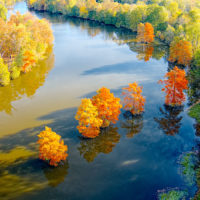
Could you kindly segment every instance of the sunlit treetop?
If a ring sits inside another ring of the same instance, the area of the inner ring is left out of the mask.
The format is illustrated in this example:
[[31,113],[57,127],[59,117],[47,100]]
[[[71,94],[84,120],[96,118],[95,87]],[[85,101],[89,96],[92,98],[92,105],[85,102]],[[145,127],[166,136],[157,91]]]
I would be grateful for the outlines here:
[[165,87],[161,90],[164,91],[166,93],[165,100],[165,104],[167,105],[176,106],[180,106],[185,101],[185,97],[184,90],[188,89],[188,81],[186,78],[186,74],[184,70],[180,69],[176,66],[175,65],[174,69],[167,73],[166,72],[165,78],[167,79],[163,80],[161,80],[158,82],[165,85]]

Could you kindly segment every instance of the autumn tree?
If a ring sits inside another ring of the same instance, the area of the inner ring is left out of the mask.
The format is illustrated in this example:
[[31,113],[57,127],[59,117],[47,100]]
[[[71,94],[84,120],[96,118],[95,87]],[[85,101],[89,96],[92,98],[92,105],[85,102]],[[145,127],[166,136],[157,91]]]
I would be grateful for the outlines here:
[[145,42],[145,36],[144,38],[145,30],[145,25],[143,23],[139,23],[141,24],[138,24],[137,31],[137,41],[140,42]]
[[161,90],[164,91],[166,94],[165,99],[165,103],[166,105],[175,106],[180,106],[185,100],[185,96],[183,92],[184,90],[188,89],[188,80],[186,79],[186,75],[185,71],[180,69],[176,66],[175,65],[174,69],[167,73],[166,72],[165,79],[166,80],[161,80],[158,82],[165,85],[165,87]]
[[144,24],[140,23],[138,26],[137,35],[137,41],[143,43],[150,43],[154,41],[154,37],[155,37],[154,33],[154,29],[152,25],[150,23],[146,23]]
[[98,113],[98,117],[103,120],[102,128],[103,127],[107,127],[112,122],[113,124],[117,122],[119,114],[120,114],[120,110],[122,106],[120,103],[120,98],[116,98],[113,93],[110,92],[110,90],[104,87],[103,87],[97,91],[97,95],[93,96],[92,99],[92,103],[97,109]]
[[100,127],[102,126],[103,121],[97,116],[99,115],[98,112],[97,107],[95,107],[90,99],[82,99],[81,105],[80,105],[76,114],[75,119],[79,121],[79,126],[78,124],[77,128],[81,134],[85,137],[90,138],[94,138],[99,135],[100,131]]
[[8,70],[8,66],[6,64],[5,65],[3,60],[0,56],[0,85],[5,86],[9,84],[10,82],[10,74]]
[[180,41],[175,41],[170,44],[170,52],[169,61],[172,62],[177,62],[179,64],[187,66],[190,65],[192,58],[192,46],[190,42],[182,40],[178,40]]
[[40,145],[39,150],[39,157],[41,160],[45,160],[49,161],[49,164],[53,166],[58,166],[58,165],[61,161],[65,161],[68,155],[67,153],[66,153],[68,149],[67,145],[64,145],[64,141],[62,139],[61,141],[61,136],[52,131],[52,129],[48,127],[45,127],[45,130],[41,132],[38,136],[39,137],[38,144]]
[[142,87],[138,86],[139,85],[135,82],[129,84],[129,87],[123,88],[123,90],[122,94],[124,97],[123,101],[124,109],[131,112],[134,115],[142,113],[144,111],[144,107],[145,99],[142,95]]

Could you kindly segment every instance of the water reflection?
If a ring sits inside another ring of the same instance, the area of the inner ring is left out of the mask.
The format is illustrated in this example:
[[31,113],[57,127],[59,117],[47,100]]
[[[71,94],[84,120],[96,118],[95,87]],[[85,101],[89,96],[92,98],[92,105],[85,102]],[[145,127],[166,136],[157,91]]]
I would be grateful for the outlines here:
[[84,159],[89,162],[93,162],[96,157],[101,153],[107,154],[111,153],[113,149],[120,140],[120,136],[117,131],[118,131],[118,128],[116,127],[110,126],[107,128],[102,129],[100,135],[97,137],[93,139],[89,139],[81,138],[80,145],[78,148],[79,151],[81,156],[83,156]]
[[52,187],[56,187],[57,186],[63,182],[64,182],[65,179],[68,173],[68,169],[69,167],[68,162],[66,162],[62,165],[57,167],[52,167],[48,166],[44,168],[43,169],[44,174],[48,181],[48,185]]
[[135,135],[141,132],[143,128],[143,116],[142,114],[133,116],[132,113],[128,111],[126,111],[123,115],[125,120],[121,121],[121,128],[126,129],[126,136],[127,138],[131,138]]
[[164,110],[160,106],[160,112],[162,115],[162,117],[158,118],[154,118],[155,121],[159,124],[159,128],[162,129],[164,133],[168,135],[172,135],[172,136],[178,133],[181,126],[181,121],[183,117],[178,115],[183,111],[183,106],[176,107],[172,107],[167,105],[164,105]]
[[167,56],[168,47],[167,49],[167,47],[163,45],[149,44],[140,44],[136,42],[131,42],[133,43],[128,43],[128,47],[129,46],[131,51],[136,52],[137,52],[137,57],[139,60],[143,60],[147,62],[148,61],[152,58],[159,60],[164,57],[166,60]]
[[15,80],[11,81],[11,84],[5,87],[0,87],[0,112],[5,112],[8,114],[12,114],[12,110],[14,109],[12,102],[16,101],[20,99],[25,96],[29,98],[32,98],[35,93],[36,93],[37,89],[41,87],[45,82],[45,80],[50,70],[53,68],[54,64],[54,56],[52,52],[52,48],[50,48],[48,54],[49,56],[46,60],[40,61],[36,67],[32,69],[32,71],[26,74],[23,74],[22,76]]

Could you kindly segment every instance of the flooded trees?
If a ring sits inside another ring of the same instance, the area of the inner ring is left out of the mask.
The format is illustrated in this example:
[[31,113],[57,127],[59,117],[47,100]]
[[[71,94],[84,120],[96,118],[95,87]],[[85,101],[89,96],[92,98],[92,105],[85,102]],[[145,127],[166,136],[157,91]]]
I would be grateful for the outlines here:
[[140,114],[144,111],[144,107],[145,99],[142,95],[142,87],[138,86],[139,85],[135,82],[129,84],[129,87],[123,88],[123,90],[122,94],[124,97],[123,101],[124,109],[131,112],[134,116],[136,114]]
[[38,144],[40,145],[39,150],[39,158],[43,160],[48,160],[50,165],[54,166],[58,166],[58,165],[61,161],[65,161],[68,155],[67,153],[66,153],[68,149],[67,145],[64,145],[64,141],[62,139],[61,141],[61,136],[52,131],[51,128],[47,127],[45,127],[45,130],[41,132],[38,136],[39,137]]
[[167,79],[163,80],[161,80],[158,82],[165,85],[163,89],[161,90],[164,91],[166,94],[165,99],[165,103],[166,105],[175,106],[180,106],[185,100],[185,94],[182,92],[188,88],[188,80],[186,79],[186,75],[185,71],[180,69],[176,66],[174,69],[167,73],[166,72],[165,78]]
[[100,127],[104,127],[104,128],[109,126],[112,121],[113,125],[118,119],[118,115],[119,117],[121,107],[122,107],[120,103],[120,99],[115,97],[114,96],[110,91],[110,90],[104,87],[103,87],[97,91],[97,95],[93,96],[92,99],[82,99],[82,102],[78,109],[75,119],[79,121],[79,126],[77,126],[77,127],[79,131],[84,137],[93,138],[94,138],[99,135],[100,131]]

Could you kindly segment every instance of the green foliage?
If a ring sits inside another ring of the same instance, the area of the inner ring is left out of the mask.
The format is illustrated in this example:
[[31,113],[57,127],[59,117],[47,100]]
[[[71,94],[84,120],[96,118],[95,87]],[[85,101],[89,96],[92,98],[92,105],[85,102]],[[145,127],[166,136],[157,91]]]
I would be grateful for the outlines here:
[[159,194],[159,200],[181,200],[185,197],[187,193],[183,191],[173,190],[170,191],[165,193],[163,193]]
[[190,186],[191,186],[195,184],[196,177],[194,156],[195,155],[191,152],[184,154],[183,156],[180,163],[182,167],[182,174],[184,175],[186,183]]
[[6,20],[7,12],[7,10],[3,3],[2,4],[0,0],[0,18],[3,18],[1,19]]
[[193,118],[195,118],[197,121],[198,122],[200,123],[200,104],[197,104],[195,105],[190,109],[188,114]]

